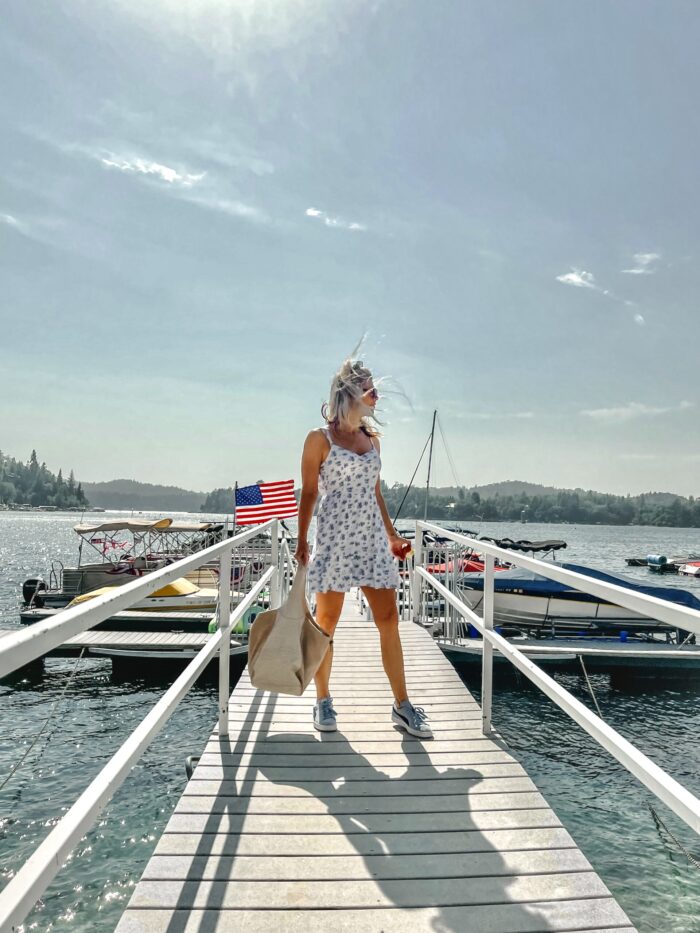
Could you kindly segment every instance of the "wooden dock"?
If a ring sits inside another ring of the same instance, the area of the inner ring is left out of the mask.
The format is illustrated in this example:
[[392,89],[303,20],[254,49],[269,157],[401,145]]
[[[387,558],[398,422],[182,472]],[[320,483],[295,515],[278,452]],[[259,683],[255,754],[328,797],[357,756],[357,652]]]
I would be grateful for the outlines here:
[[480,709],[428,632],[410,622],[401,623],[409,690],[413,701],[426,709],[435,733],[434,741],[412,739],[391,725],[391,694],[382,667],[376,630],[347,599],[348,609],[336,632],[332,691],[338,716],[338,733],[319,734],[312,727],[313,684],[299,699],[254,690],[245,671],[231,698],[229,737],[213,733],[118,926],[117,933],[272,933],[345,933],[401,933],[419,931],[466,933],[533,933],[537,931],[634,931],[632,924],[524,770],[499,739],[482,737]]
[[[192,660],[213,636],[206,632],[146,631],[113,631],[97,629],[86,631],[72,637],[62,645],[50,652],[47,656],[65,657],[78,655],[82,652],[89,657],[105,657],[133,659],[167,659],[179,661]],[[231,654],[247,653],[247,644],[241,644],[234,635],[231,641]],[[0,631],[0,638],[12,634],[13,630]],[[143,612],[144,617],[151,614]]]
[[[589,671],[607,670],[611,668],[628,667],[638,669],[645,668],[656,673],[663,671],[700,671],[700,644],[667,644],[659,640],[646,642],[636,641],[621,642],[613,638],[575,637],[563,636],[555,639],[539,638],[521,638],[512,642],[523,654],[538,663],[577,662],[579,657],[584,658]],[[483,646],[482,638],[462,638],[444,642],[443,647],[448,654],[459,656],[462,661],[472,660],[480,665]],[[510,661],[498,652],[494,652],[494,661],[508,667]]]

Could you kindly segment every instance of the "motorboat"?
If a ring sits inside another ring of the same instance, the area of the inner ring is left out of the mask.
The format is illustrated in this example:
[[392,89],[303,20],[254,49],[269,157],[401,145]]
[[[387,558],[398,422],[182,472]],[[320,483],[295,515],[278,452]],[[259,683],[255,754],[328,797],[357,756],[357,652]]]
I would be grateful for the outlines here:
[[[554,636],[558,634],[603,633],[669,631],[669,627],[660,621],[641,615],[528,570],[513,568],[497,574],[494,579],[494,623],[509,631],[524,631]],[[646,586],[635,580],[575,564],[563,563],[559,567],[605,582],[669,601],[678,605],[700,610],[700,599],[692,593],[676,587]],[[461,597],[472,610],[479,611],[483,602],[484,574],[471,574],[458,581],[457,587]]]
[[678,566],[678,573],[682,575],[697,577],[700,577],[700,560],[692,560]]
[[[175,522],[171,517],[152,521],[128,519],[73,527],[79,539],[77,567],[66,567],[59,561],[52,561],[48,584],[39,576],[25,580],[22,590],[24,608],[63,608],[76,598],[105,587],[119,586],[224,540],[225,526],[220,523]],[[218,583],[216,568],[204,566],[187,575],[187,581],[200,588],[215,589]],[[182,591],[148,597],[147,605],[138,608],[172,608],[166,601],[175,599],[174,606],[183,601],[181,597],[195,594]],[[211,601],[211,593],[206,593],[199,601],[208,608]]]
[[[218,589],[200,587],[186,578],[179,578],[154,592],[139,602],[135,603],[132,609],[136,611],[163,612],[204,612],[209,610],[213,612],[216,608],[218,596]],[[69,602],[68,607],[84,604],[90,600],[113,591],[114,586],[107,586],[98,588],[77,596]]]

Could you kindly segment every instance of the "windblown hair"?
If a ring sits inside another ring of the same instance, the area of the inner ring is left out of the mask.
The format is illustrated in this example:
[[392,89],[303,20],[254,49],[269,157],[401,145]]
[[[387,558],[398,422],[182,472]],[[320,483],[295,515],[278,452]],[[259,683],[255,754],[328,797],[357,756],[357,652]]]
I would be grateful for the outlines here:
[[[323,404],[321,411],[324,420],[330,425],[338,427],[348,423],[350,412],[354,406],[361,403],[364,392],[362,387],[373,378],[370,370],[359,360],[348,358],[343,363],[340,369],[332,379],[328,401]],[[361,419],[361,429],[370,436],[379,436],[379,432],[376,426],[380,423],[373,413],[368,411]]]

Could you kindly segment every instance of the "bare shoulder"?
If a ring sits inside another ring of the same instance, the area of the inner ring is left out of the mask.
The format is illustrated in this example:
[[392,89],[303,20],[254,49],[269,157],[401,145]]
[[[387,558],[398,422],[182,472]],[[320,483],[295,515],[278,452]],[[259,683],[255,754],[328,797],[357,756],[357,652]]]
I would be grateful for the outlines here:
[[305,447],[312,449],[324,450],[329,446],[329,442],[324,430],[320,428],[310,430],[305,440]]
[[322,461],[330,448],[330,444],[323,430],[319,428],[312,430],[308,433],[304,443],[304,456],[313,458]]

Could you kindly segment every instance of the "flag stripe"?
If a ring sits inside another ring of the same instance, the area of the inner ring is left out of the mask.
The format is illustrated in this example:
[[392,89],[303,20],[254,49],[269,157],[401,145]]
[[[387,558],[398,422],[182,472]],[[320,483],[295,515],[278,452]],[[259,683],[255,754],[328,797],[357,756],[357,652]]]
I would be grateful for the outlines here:
[[298,512],[297,500],[294,494],[294,480],[255,484],[251,486],[236,488],[236,519],[238,524],[257,524],[276,517],[283,518],[296,516]]

